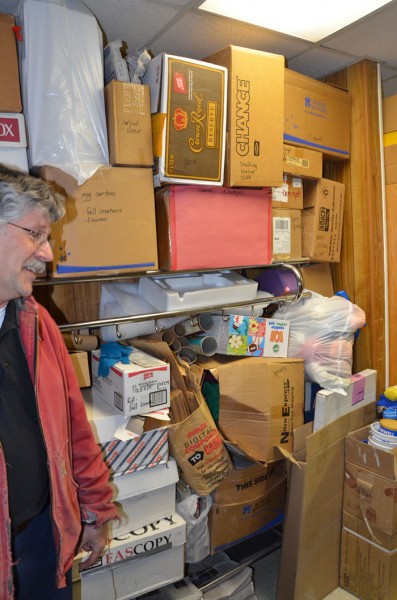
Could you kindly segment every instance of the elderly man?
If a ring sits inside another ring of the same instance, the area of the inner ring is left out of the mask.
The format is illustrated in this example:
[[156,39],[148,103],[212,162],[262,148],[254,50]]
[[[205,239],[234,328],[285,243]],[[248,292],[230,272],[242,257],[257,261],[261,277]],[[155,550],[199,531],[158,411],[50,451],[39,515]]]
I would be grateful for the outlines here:
[[97,560],[107,541],[107,521],[119,518],[111,500],[112,492],[108,482],[108,473],[86,417],[84,404],[68,354],[57,326],[46,310],[31,297],[33,283],[38,274],[45,272],[46,263],[53,258],[50,234],[51,225],[64,215],[64,197],[55,191],[46,182],[0,164],[0,495],[0,538],[1,550],[0,573],[0,599],[5,600],[71,600],[71,567],[75,553],[81,548],[91,552],[82,567],[87,568]]

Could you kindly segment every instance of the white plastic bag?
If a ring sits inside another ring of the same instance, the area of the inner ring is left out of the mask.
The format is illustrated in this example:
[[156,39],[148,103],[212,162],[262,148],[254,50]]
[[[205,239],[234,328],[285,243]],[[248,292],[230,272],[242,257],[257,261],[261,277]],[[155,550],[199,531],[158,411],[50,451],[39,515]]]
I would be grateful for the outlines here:
[[[204,559],[210,553],[210,538],[208,524],[208,517],[209,511],[212,505],[212,498],[210,495],[206,496],[199,496],[191,491],[183,482],[179,482],[177,486],[177,504],[176,506],[177,512],[185,519],[187,528],[186,541],[185,562],[190,563],[198,562]],[[182,500],[178,501],[178,497],[181,498],[181,486],[183,487]]]
[[296,304],[284,307],[275,312],[272,318],[281,318],[289,320],[290,326],[288,357],[298,357],[304,359],[305,376],[307,380],[316,382],[323,388],[346,395],[345,389],[351,382],[353,353],[354,333],[365,325],[365,314],[363,310],[348,300],[340,296],[324,297],[313,293],[311,298],[302,300]]
[[29,141],[28,158],[30,168],[46,165],[56,167],[74,177],[80,185],[95,173],[100,166],[109,163],[104,93],[103,50],[102,34],[95,17],[80,0],[20,0],[16,9],[16,22],[21,28],[22,40],[18,42],[21,86],[25,118]]

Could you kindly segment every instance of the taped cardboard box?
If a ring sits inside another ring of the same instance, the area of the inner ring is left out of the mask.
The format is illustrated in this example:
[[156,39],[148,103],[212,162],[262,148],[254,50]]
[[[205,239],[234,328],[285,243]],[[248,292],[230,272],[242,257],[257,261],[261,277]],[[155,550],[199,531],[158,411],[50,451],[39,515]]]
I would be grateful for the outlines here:
[[313,434],[311,422],[294,431],[294,442],[293,451],[289,453],[281,450],[281,456],[286,457],[289,463],[288,488],[282,547],[277,589],[277,600],[301,600],[305,598],[320,600],[339,586],[339,575],[343,496],[344,464],[344,443],[346,434],[374,421],[375,411],[373,406],[367,405],[340,418]]
[[365,427],[356,431],[351,432],[345,439],[345,465],[344,498],[343,504],[344,512],[362,521],[366,526],[365,538],[379,545],[380,537],[387,540],[386,548],[397,550],[397,546],[391,546],[397,535],[397,507],[396,503],[397,491],[397,450],[387,451],[374,447],[367,443],[370,427]]
[[302,237],[303,233],[302,226],[302,217],[303,211],[298,209],[280,208],[272,208],[273,236],[273,252],[272,254],[273,260],[284,260],[299,259],[303,257]]
[[294,176],[287,174],[283,174],[283,182],[281,186],[277,187],[272,187],[272,207],[274,208],[303,209],[303,185],[301,177]]
[[110,165],[118,166],[153,167],[153,153],[150,102],[150,88],[145,85],[119,81],[111,81],[105,88],[105,101]]
[[228,71],[227,115],[227,148],[225,162],[225,186],[257,187],[282,185],[282,153],[284,109],[284,56],[232,45],[230,45],[209,56],[204,60],[226,67]]
[[226,442],[227,447],[233,459],[233,468],[224,480],[213,493],[213,503],[209,515],[209,528],[212,554],[223,550],[252,536],[265,531],[282,522],[284,516],[286,496],[286,467],[284,459],[268,464],[264,464],[257,461],[242,450],[238,445],[234,445]]
[[283,172],[297,177],[318,179],[322,177],[323,167],[323,157],[321,152],[287,144],[283,144]]
[[342,534],[340,581],[340,587],[348,591],[363,600],[394,600],[397,596],[397,550],[390,551],[357,535],[353,532],[344,528]]
[[85,388],[91,386],[91,378],[89,362],[88,353],[84,351],[69,351],[69,355],[71,359],[78,381],[80,388]]
[[89,179],[83,184],[79,186],[74,178],[60,170],[53,167],[43,167],[39,169],[39,175],[46,180],[57,184],[67,196],[65,217],[52,226],[52,236],[55,241],[52,277],[74,277],[87,274],[98,275],[118,274],[157,268],[157,248],[153,180],[151,170],[146,168],[111,167],[103,166]]
[[212,186],[166,186],[156,191],[156,217],[158,241],[159,268],[173,271],[206,268],[221,268],[262,264],[270,264],[272,256],[272,233],[270,188],[258,189],[230,189]]
[[280,458],[275,446],[280,445],[292,451],[293,429],[303,424],[304,386],[303,359],[290,358],[243,357],[239,358],[219,356],[214,359],[205,359],[200,356],[199,365],[210,373],[219,384],[219,426],[226,439],[237,444],[258,461],[267,462]]
[[192,59],[161,53],[151,60],[142,79],[142,83],[149,86],[151,91],[151,100],[153,147],[155,162],[155,187],[168,183],[177,183],[223,185],[226,121],[227,68]]
[[304,181],[304,209],[302,213],[302,249],[303,255],[321,262],[339,262],[341,253],[344,206],[345,184],[326,179],[321,179],[317,181]]
[[0,111],[11,112],[21,112],[22,106],[20,87],[18,61],[16,39],[14,30],[15,22],[15,18],[10,14],[0,14],[0,69],[1,73],[0,86]]
[[305,147],[319,151],[328,156],[348,159],[350,155],[351,117],[351,96],[350,92],[326,83],[314,79],[290,69],[285,69],[285,102],[284,141],[289,144]]

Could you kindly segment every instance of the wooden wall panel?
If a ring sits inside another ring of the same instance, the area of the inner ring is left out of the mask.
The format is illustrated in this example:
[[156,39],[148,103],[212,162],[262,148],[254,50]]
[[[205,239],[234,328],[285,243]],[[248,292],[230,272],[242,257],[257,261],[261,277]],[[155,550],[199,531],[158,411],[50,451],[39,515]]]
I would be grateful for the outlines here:
[[382,204],[382,189],[380,151],[380,133],[379,129],[377,67],[375,62],[365,60],[339,73],[327,81],[346,87],[352,95],[351,157],[349,163],[327,163],[326,174],[346,184],[346,202],[344,216],[341,262],[332,266],[335,289],[344,289],[349,295],[351,300],[361,307],[366,313],[367,325],[361,332],[354,348],[354,371],[357,372],[365,368],[373,368],[378,370],[378,394],[385,389],[385,308],[384,293],[385,287],[384,264],[384,246]]
[[386,208],[387,230],[388,277],[389,312],[390,358],[389,362],[390,374],[390,385],[397,385],[397,345],[395,341],[397,338],[397,279],[396,275],[397,269],[397,184],[391,184],[386,186]]

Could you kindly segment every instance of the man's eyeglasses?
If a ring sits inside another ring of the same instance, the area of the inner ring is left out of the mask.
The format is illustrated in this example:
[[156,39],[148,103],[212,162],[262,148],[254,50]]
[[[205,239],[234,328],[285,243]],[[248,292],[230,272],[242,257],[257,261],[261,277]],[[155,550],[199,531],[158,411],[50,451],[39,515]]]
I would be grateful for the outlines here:
[[42,232],[35,231],[25,227],[16,224],[12,222],[7,222],[7,224],[11,225],[24,231],[28,233],[36,244],[38,248],[43,246],[48,243],[52,249],[54,246],[54,240],[51,239],[49,234]]

